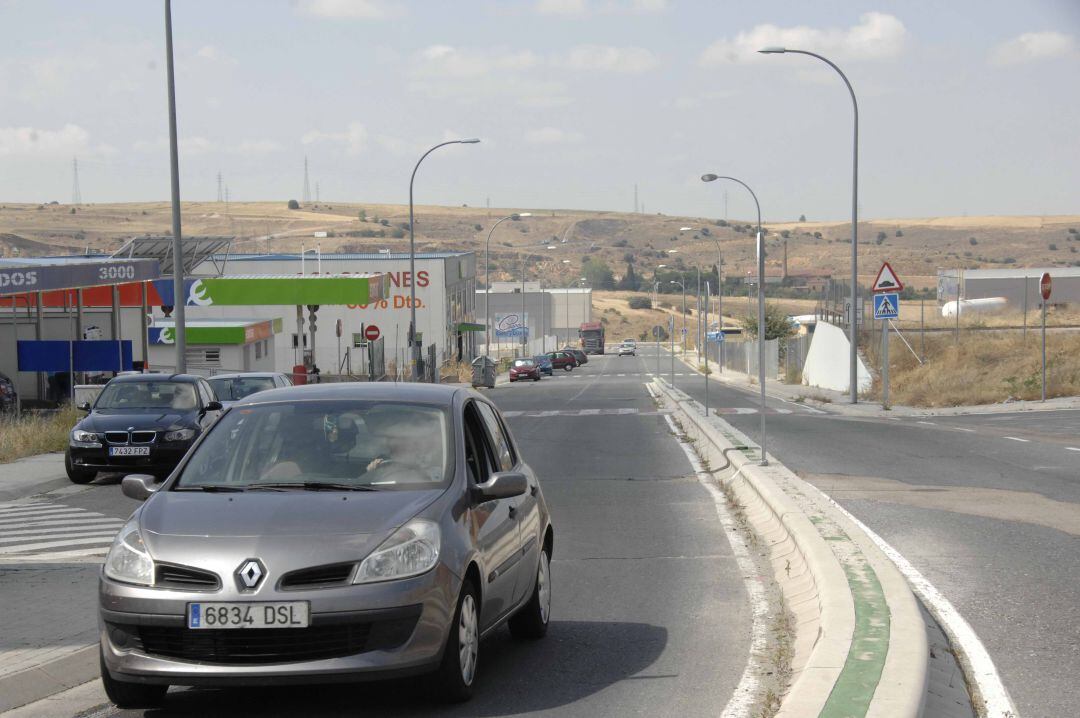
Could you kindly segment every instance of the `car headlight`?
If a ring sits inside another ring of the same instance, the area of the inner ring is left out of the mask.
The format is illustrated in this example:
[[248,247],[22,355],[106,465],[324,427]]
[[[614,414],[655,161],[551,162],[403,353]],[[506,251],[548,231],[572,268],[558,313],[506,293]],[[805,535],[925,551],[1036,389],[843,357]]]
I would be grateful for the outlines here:
[[97,443],[100,441],[100,437],[95,433],[76,429],[71,432],[71,438],[73,442],[80,443]]
[[414,519],[397,530],[363,561],[357,571],[354,583],[368,583],[410,577],[424,573],[434,567],[439,557],[441,541],[440,529],[436,523],[422,519]]
[[184,441],[188,441],[194,438],[196,433],[194,429],[187,428],[168,432],[164,434],[164,441],[169,442]]
[[120,531],[115,539],[105,560],[104,572],[107,577],[120,582],[148,586],[152,586],[154,582],[154,563],[148,552],[139,532],[137,519],[131,519]]

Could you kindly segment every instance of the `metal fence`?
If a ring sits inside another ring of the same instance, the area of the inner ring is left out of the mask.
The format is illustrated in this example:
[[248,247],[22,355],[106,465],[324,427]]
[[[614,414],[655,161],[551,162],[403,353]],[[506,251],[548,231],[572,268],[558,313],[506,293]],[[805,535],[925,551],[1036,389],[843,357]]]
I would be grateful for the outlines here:
[[783,374],[780,378],[787,383],[799,383],[801,374],[809,349],[812,337],[809,333],[786,338],[781,341],[779,351],[779,361],[783,369]]
[[[709,345],[709,358],[711,362],[720,363],[720,357],[723,356],[723,368],[727,370],[744,373],[751,376],[757,376],[759,364],[758,342],[755,340],[723,341],[722,346],[714,343]],[[779,340],[767,340],[765,344],[766,363],[765,368],[766,378],[775,379],[779,377],[780,366],[779,355],[780,344]]]

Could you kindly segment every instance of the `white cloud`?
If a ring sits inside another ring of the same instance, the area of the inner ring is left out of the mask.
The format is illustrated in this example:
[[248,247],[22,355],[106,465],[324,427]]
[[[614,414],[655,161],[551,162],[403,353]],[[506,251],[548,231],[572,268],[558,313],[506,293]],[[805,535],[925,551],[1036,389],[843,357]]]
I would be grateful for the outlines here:
[[376,20],[397,17],[404,13],[400,4],[376,0],[300,0],[296,4],[296,8],[300,13],[317,17],[341,19],[355,19]]
[[586,0],[538,0],[535,7],[536,11],[541,14],[560,15],[583,15],[587,12],[588,8]]
[[668,10],[668,0],[607,0],[591,4],[588,0],[538,0],[534,7],[536,12],[543,15],[555,15],[580,17],[595,14],[650,14],[662,12]]
[[91,144],[89,133],[80,126],[69,123],[56,130],[27,127],[0,127],[0,156],[55,157],[82,155],[104,155],[114,153],[114,148],[104,144]]
[[236,64],[236,59],[214,46],[210,45],[204,45],[195,54],[196,58],[211,62],[217,62],[229,64]]
[[594,45],[580,45],[573,48],[564,55],[554,58],[551,64],[573,70],[582,70],[612,72],[631,74],[643,73],[656,68],[659,63],[655,54],[645,48],[635,47],[621,47]]
[[425,77],[460,78],[475,78],[496,70],[507,71],[518,71],[532,68],[540,64],[540,58],[532,51],[514,51],[498,50],[484,51],[459,49],[449,45],[432,45],[420,51],[414,59],[413,71],[415,75]]
[[545,127],[526,131],[524,136],[526,141],[533,144],[560,144],[580,142],[585,138],[581,133],[574,131],[566,131],[558,128],[550,127]]
[[902,52],[908,34],[902,22],[894,16],[885,13],[871,12],[861,15],[859,24],[846,28],[830,28],[822,29],[805,26],[783,27],[767,24],[759,25],[748,31],[741,32],[733,39],[724,38],[713,43],[704,50],[699,59],[700,64],[707,67],[727,64],[751,62],[765,58],[756,51],[768,46],[780,46],[816,52],[834,59],[864,60],[895,57]]
[[[180,154],[187,156],[207,155],[213,153],[223,154],[264,155],[279,151],[283,148],[278,142],[267,139],[246,139],[234,144],[228,144],[217,142],[201,136],[180,137],[178,142]],[[137,140],[132,145],[132,149],[137,152],[158,153],[168,152],[169,146],[168,138],[163,137],[152,140]]]
[[359,155],[367,149],[368,131],[360,122],[351,122],[343,132],[325,132],[318,130],[309,131],[302,136],[301,141],[304,145],[326,142],[344,145],[348,155]]
[[1072,36],[1052,31],[1026,33],[997,45],[990,53],[990,63],[997,65],[1011,65],[1051,58],[1069,57],[1077,53],[1076,41]]

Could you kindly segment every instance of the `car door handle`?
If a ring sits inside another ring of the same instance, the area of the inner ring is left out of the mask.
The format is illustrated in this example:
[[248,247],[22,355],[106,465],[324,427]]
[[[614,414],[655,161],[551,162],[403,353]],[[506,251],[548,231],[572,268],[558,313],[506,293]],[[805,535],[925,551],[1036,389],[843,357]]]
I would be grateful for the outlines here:
[[512,518],[516,517],[517,513],[517,507],[515,506],[510,506],[509,509],[509,514],[510,518]]

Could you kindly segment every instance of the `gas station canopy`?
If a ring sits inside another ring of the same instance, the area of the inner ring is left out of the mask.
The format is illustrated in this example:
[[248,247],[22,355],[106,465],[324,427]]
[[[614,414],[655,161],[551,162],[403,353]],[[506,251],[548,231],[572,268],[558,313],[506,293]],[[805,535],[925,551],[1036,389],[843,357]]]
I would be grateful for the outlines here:
[[24,294],[42,291],[96,287],[158,279],[161,275],[159,261],[151,259],[116,259],[105,257],[46,257],[0,258],[0,295]]

